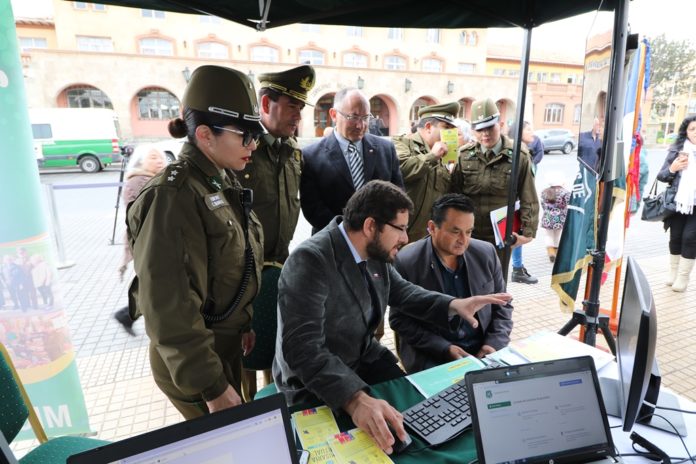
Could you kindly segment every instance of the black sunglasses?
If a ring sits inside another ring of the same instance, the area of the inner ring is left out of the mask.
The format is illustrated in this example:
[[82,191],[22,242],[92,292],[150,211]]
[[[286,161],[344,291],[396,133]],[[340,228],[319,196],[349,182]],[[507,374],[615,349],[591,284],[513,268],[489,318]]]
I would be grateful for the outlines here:
[[250,145],[252,141],[256,144],[259,144],[260,137],[264,134],[253,132],[247,130],[243,131],[236,129],[225,128],[220,126],[213,126],[213,128],[234,133],[242,136],[242,143],[245,148]]

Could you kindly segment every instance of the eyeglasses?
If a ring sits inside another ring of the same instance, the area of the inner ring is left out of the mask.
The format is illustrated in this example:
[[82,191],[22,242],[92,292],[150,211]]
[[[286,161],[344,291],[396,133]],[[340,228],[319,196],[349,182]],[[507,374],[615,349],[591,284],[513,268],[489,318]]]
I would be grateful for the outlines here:
[[408,232],[408,226],[400,226],[393,224],[389,222],[384,223],[387,225],[388,225],[393,228],[404,234],[407,234]]
[[362,115],[364,116],[355,115],[351,115],[344,113],[341,111],[336,109],[336,111],[348,121],[353,123],[359,121],[363,123],[367,123],[373,118],[373,114]]
[[242,136],[242,143],[245,148],[250,145],[252,141],[257,145],[262,134],[249,131],[243,131],[236,129],[232,129],[219,126],[213,126],[213,128],[225,131],[234,133]]

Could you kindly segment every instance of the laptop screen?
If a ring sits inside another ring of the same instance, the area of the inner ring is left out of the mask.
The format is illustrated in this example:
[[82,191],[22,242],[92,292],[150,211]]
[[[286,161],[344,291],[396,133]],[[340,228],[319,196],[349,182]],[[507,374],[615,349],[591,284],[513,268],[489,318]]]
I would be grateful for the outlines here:
[[270,462],[282,464],[296,464],[296,453],[287,410],[282,395],[270,402],[262,400],[178,424],[112,444],[71,457],[68,464],[97,463],[134,464],[182,464]]
[[596,459],[613,454],[613,446],[591,359],[588,361],[559,360],[492,370],[486,375],[472,377],[469,391],[472,398],[472,409],[480,462],[484,463],[553,461],[558,462],[578,460]]

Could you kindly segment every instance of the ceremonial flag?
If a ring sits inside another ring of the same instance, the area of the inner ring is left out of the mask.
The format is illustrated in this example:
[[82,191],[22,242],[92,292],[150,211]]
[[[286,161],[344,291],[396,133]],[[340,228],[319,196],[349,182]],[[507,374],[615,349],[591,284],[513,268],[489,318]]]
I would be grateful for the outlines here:
[[566,219],[552,273],[551,287],[559,294],[562,312],[573,312],[583,268],[592,260],[589,251],[595,248],[596,242],[596,217],[595,213],[597,206],[597,178],[581,163],[580,168],[573,185]]

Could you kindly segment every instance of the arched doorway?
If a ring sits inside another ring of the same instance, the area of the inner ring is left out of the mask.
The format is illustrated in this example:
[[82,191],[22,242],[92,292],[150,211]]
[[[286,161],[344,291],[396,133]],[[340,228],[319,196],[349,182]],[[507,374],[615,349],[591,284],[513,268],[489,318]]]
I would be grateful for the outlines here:
[[64,90],[60,92],[57,98],[57,106],[67,108],[100,108],[113,109],[113,105],[107,94],[98,88],[88,84],[76,84],[65,88]]
[[170,137],[167,127],[169,120],[179,117],[180,111],[180,101],[174,94],[163,88],[159,87],[148,87],[139,91],[133,99],[131,105],[131,125],[134,137]]
[[437,101],[433,97],[427,96],[421,96],[412,104],[409,113],[409,117],[410,125],[413,126],[418,120],[418,113],[420,109],[426,106],[437,104]]
[[459,99],[460,106],[460,110],[458,114],[458,117],[465,120],[470,121],[471,117],[471,109],[474,99],[470,97],[466,97]]
[[375,117],[370,124],[370,132],[374,135],[386,136],[396,134],[398,130],[398,116],[395,103],[393,99],[386,95],[381,94],[373,96],[369,101],[371,114]]
[[335,93],[327,93],[320,98],[315,105],[314,110],[314,125],[315,131],[314,136],[319,137],[323,136],[323,132],[325,128],[332,125],[331,118],[329,114],[329,109],[333,107],[333,102]]

